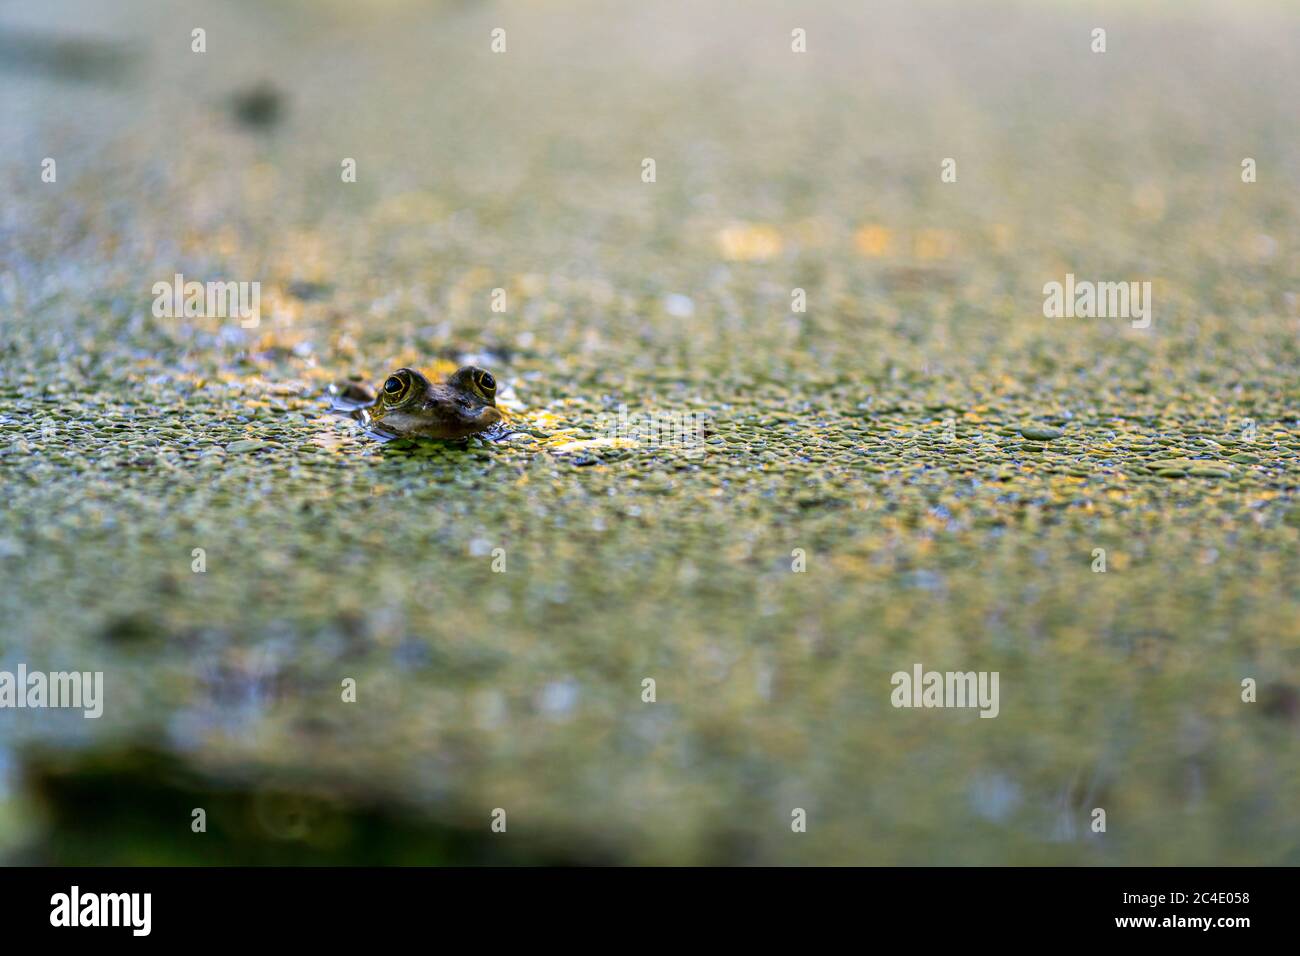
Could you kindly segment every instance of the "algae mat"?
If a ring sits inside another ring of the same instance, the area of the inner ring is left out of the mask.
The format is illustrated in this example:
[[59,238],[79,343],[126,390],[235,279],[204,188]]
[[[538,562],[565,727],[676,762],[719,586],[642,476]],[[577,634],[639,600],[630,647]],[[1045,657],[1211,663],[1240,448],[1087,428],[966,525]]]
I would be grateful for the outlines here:
[[[103,672],[102,717],[52,707],[0,709],[0,853],[27,862],[1300,863],[1300,392],[1297,126],[1285,92],[1300,87],[1300,15],[1284,5],[922,5],[875,10],[830,2],[791,14],[775,4],[282,4],[255,7],[4,8],[0,49],[0,476],[0,672]],[[379,443],[330,408],[332,387],[411,365],[440,373],[471,360],[499,378],[512,431],[461,444]],[[895,675],[926,671],[998,674],[996,708],[897,707]],[[155,308],[174,279],[258,283],[258,321]],[[1149,315],[1047,316],[1049,283],[1134,282]]]

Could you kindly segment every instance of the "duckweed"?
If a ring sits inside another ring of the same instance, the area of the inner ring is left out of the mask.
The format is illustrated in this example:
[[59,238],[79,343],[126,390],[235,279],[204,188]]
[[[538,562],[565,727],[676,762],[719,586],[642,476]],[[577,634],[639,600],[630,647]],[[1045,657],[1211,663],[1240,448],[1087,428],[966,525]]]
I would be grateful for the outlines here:
[[[746,3],[725,43],[687,46],[670,16],[630,29],[613,9],[556,27],[544,11],[512,10],[511,58],[487,56],[474,6],[399,16],[335,5],[295,17],[295,31],[363,24],[375,43],[321,50],[248,7],[229,14],[250,28],[220,68],[163,58],[146,86],[98,94],[17,76],[23,149],[0,151],[7,193],[0,233],[0,474],[0,665],[105,672],[105,716],[0,712],[0,851],[45,862],[130,862],[203,852],[165,828],[176,793],[211,795],[211,820],[263,821],[213,845],[232,863],[291,853],[306,861],[511,859],[672,863],[1300,863],[1295,710],[1272,705],[1300,684],[1300,387],[1295,302],[1297,245],[1299,166],[1261,157],[1259,183],[1243,185],[1231,158],[1279,141],[1265,90],[1296,89],[1296,59],[1271,57],[1266,25],[1235,25],[1218,70],[1184,70],[1190,40],[1160,15],[1107,14],[1139,57],[1093,83],[1068,79],[1058,46],[1016,43],[1026,30],[1055,30],[1052,12],[1019,10],[1023,31],[966,44],[958,20],[842,7],[802,72]],[[408,364],[436,373],[470,360],[493,371],[509,420],[502,432],[463,443],[380,442],[330,406],[334,394]],[[1157,281],[1151,329],[1107,319],[1044,319],[1038,290],[1067,271]],[[153,317],[149,287],[178,273],[262,282],[262,323]],[[1000,716],[891,706],[891,674],[925,668],[1001,673]],[[274,129],[251,131],[223,114],[234,77],[273,60],[290,89]],[[284,793],[329,802],[330,831],[374,839],[286,840],[274,823]],[[83,825],[62,801],[85,781],[133,795],[138,812]],[[620,417],[704,413],[702,432],[649,442],[619,432]],[[940,184],[934,130],[962,129],[959,182]],[[474,843],[496,806],[510,812],[509,850]],[[29,156],[60,153],[57,187],[33,176]],[[932,64],[949,42],[964,59],[961,85]],[[1187,142],[1185,116],[1210,124],[1215,151]],[[896,58],[861,57],[860,36],[880,37]],[[582,69],[558,69],[560,44],[582,51]],[[357,183],[338,181],[342,156],[358,158]],[[657,183],[638,178],[646,154],[659,159]],[[791,833],[792,809],[807,810],[807,833]],[[1088,829],[1100,805],[1111,831]]]

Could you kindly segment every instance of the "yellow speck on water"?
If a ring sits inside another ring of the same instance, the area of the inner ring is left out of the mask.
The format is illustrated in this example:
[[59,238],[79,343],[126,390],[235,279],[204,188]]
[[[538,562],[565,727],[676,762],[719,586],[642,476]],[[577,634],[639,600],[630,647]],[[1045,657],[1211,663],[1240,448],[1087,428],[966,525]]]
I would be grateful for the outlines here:
[[514,284],[517,291],[526,296],[539,296],[545,293],[547,286],[547,278],[544,274],[536,273],[524,273],[515,277]]
[[311,443],[325,449],[332,451],[339,451],[344,443],[343,437],[334,433],[327,433],[314,436],[310,439]]
[[553,413],[545,411],[534,411],[522,417],[528,426],[554,434],[558,433],[563,419]]
[[995,249],[999,252],[1007,252],[1011,247],[1015,237],[1015,230],[1010,226],[1006,224],[995,224],[990,231],[992,242]]
[[854,236],[855,246],[860,255],[873,258],[888,255],[892,245],[892,234],[890,230],[883,226],[872,224],[858,229]]
[[783,242],[780,234],[775,227],[764,224],[735,224],[719,231],[717,239],[723,257],[730,261],[760,261],[770,259],[780,254],[783,248]]
[[376,223],[389,225],[410,224],[424,225],[432,221],[438,221],[445,217],[447,210],[445,202],[434,194],[421,191],[412,191],[399,194],[382,201],[371,216]]
[[429,378],[433,381],[440,381],[450,375],[457,370],[458,366],[455,362],[443,359],[439,359],[427,364],[422,367],[421,371]]
[[593,449],[614,449],[633,448],[637,447],[637,442],[627,438],[611,437],[602,437],[594,439],[582,439],[570,441],[557,445],[553,445],[553,450],[560,452],[572,452]]

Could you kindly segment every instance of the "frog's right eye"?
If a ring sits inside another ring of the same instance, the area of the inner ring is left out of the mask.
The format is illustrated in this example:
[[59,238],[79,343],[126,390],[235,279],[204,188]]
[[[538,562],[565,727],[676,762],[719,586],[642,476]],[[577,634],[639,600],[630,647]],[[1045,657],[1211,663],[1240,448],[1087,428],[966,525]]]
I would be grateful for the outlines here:
[[399,394],[405,387],[402,381],[396,376],[391,376],[386,381],[384,387],[384,391],[391,395]]

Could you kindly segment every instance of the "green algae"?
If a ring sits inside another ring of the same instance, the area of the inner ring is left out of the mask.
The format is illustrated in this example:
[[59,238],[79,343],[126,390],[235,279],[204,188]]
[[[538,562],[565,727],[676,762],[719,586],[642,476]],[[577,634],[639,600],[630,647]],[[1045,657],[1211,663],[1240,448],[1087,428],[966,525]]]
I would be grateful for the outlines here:
[[[713,69],[671,77],[608,10],[581,27],[583,70],[538,72],[546,19],[515,11],[533,49],[496,74],[476,46],[488,20],[464,10],[446,25],[407,14],[377,25],[388,47],[345,54],[357,87],[296,87],[277,130],[259,138],[194,110],[201,86],[228,93],[229,75],[156,64],[172,80],[111,98],[73,139],[57,192],[5,159],[16,231],[0,234],[1,357],[0,663],[105,671],[109,703],[100,722],[0,713],[12,782],[0,792],[0,845],[22,860],[585,862],[1297,863],[1297,722],[1281,701],[1300,684],[1300,386],[1292,258],[1261,256],[1260,234],[1296,247],[1296,163],[1247,188],[1217,159],[1187,146],[1156,95],[1120,124],[1142,150],[1097,152],[1096,123],[1040,140],[1017,128],[1058,129],[1060,115],[1111,110],[1119,92],[1157,85],[1178,49],[1099,85],[1048,81],[1033,105],[996,77],[1048,69],[1055,53],[963,48],[978,81],[969,95],[926,78],[861,83],[862,60],[829,36],[823,76],[795,76],[744,31],[720,57],[748,83],[718,100]],[[378,442],[330,407],[330,385],[471,360],[491,369],[509,398],[512,433],[458,443]],[[1042,319],[1041,284],[1092,263],[1096,272],[1160,276],[1155,323],[1145,334],[1122,321]],[[1271,89],[1294,88],[1293,65],[1259,66],[1261,37],[1242,33],[1241,69],[1185,73],[1187,108],[1233,145],[1277,135],[1269,112],[1221,108],[1260,88],[1247,66],[1274,71]],[[892,708],[889,675],[919,662],[941,669],[1000,671],[1004,698],[998,719]],[[263,325],[152,317],[148,287],[179,272],[263,281]],[[974,169],[946,192],[915,179],[924,118],[970,132],[1006,169]],[[699,441],[643,444],[617,434],[621,405],[629,415],[704,413]],[[278,58],[310,78],[321,49],[273,29],[241,56]],[[431,59],[467,86],[459,97],[394,65]],[[287,834],[266,802],[308,804],[316,825]],[[67,116],[69,89],[25,85],[49,117]],[[936,26],[898,14],[888,29],[925,47]],[[189,834],[193,801],[211,801],[212,847]],[[509,811],[509,850],[484,842],[496,807]],[[846,114],[893,118],[890,136],[842,124]],[[358,184],[337,183],[337,156],[360,156]],[[648,150],[661,160],[653,188],[636,177]],[[142,125],[136,115],[176,116],[181,132]],[[1111,833],[1087,831],[1094,806],[1107,808]],[[793,807],[808,810],[808,833],[790,833]],[[1259,682],[1259,704],[1241,702],[1242,679]],[[807,313],[789,311],[793,288],[808,291]],[[318,30],[356,23],[339,9]],[[882,29],[844,8],[855,29]]]

